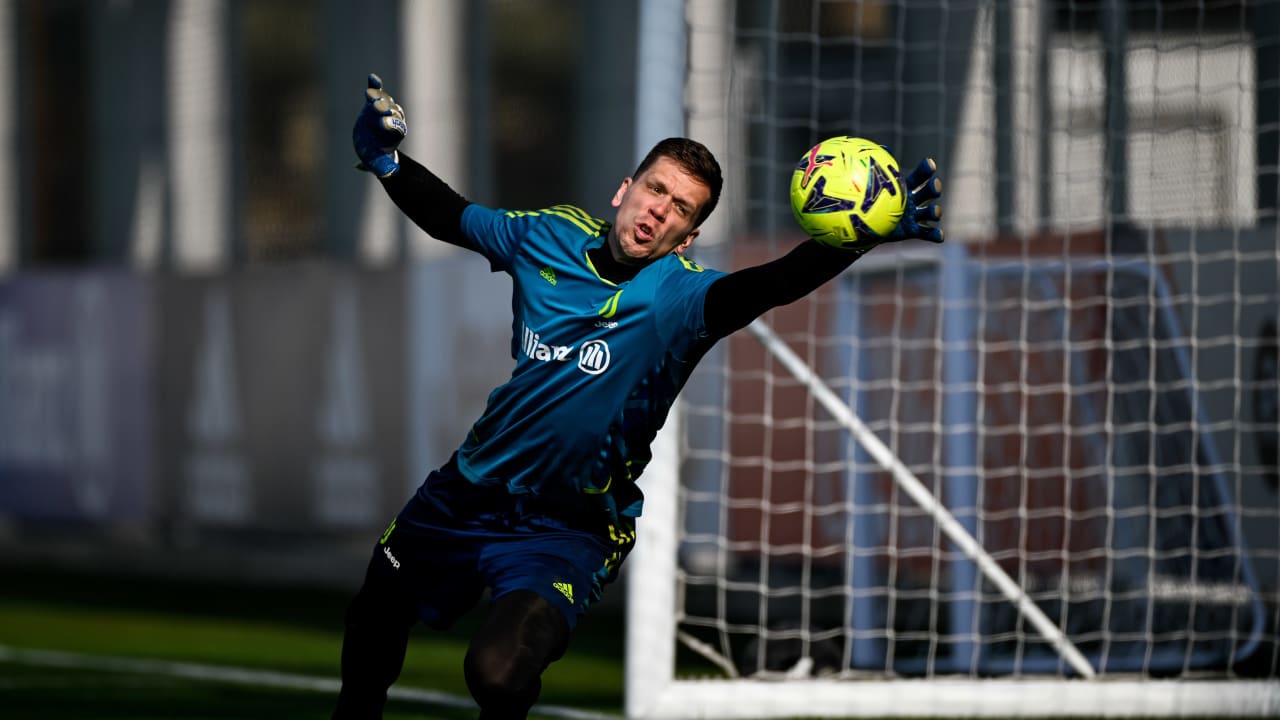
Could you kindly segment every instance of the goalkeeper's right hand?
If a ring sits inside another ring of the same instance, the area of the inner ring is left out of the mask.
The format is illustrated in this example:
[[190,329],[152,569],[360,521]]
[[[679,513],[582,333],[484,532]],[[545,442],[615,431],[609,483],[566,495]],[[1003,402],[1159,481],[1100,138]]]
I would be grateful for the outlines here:
[[368,86],[365,103],[356,119],[353,131],[354,148],[360,161],[359,169],[371,171],[380,178],[390,177],[400,170],[397,147],[407,134],[407,126],[403,110],[383,88],[381,79],[374,73],[368,75]]

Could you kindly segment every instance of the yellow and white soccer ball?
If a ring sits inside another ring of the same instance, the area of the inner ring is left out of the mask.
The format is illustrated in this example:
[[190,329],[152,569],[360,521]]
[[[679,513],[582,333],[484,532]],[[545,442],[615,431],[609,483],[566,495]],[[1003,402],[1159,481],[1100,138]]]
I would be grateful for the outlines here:
[[846,248],[873,245],[893,231],[902,219],[907,203],[897,160],[881,145],[863,138],[839,136],[822,141],[807,151],[795,167],[790,186],[790,201],[795,218],[806,234],[818,241],[835,247]]

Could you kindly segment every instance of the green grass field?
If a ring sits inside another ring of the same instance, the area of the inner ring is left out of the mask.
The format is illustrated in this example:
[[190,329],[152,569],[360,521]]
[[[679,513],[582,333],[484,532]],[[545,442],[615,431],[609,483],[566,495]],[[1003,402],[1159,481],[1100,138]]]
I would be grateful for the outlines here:
[[[66,575],[4,567],[0,576],[0,717],[50,720],[108,718],[326,718],[332,707],[347,593],[318,589],[246,587],[95,575]],[[620,617],[606,613],[585,618],[568,655],[547,671],[541,703],[551,713],[536,718],[571,717],[560,708],[573,708],[586,714],[621,715],[624,641]],[[424,628],[413,637],[404,673],[395,689],[407,698],[392,697],[386,718],[474,718],[460,668],[467,637],[481,616],[475,612],[451,633],[431,633]]]
[[[276,720],[328,718],[336,692],[342,618],[349,593],[325,589],[254,587],[84,574],[66,574],[0,566],[0,716],[3,720],[190,719],[207,720],[268,718]],[[613,610],[586,616],[567,655],[548,670],[535,720],[621,717],[623,702],[623,620],[615,605]],[[387,720],[462,720],[476,717],[460,671],[468,636],[482,616],[477,610],[450,633],[432,633],[421,627],[411,642],[405,670],[388,706]],[[680,660],[686,669],[698,661]]]

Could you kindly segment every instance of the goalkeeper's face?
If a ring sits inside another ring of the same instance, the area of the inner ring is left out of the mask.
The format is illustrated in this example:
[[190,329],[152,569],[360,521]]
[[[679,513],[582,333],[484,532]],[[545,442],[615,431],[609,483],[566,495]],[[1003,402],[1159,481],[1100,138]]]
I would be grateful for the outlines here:
[[624,179],[612,200],[612,206],[618,209],[608,242],[613,258],[620,262],[635,265],[644,265],[672,253],[682,253],[698,234],[697,223],[702,209],[710,199],[710,190],[706,184],[686,171],[675,160],[661,156],[637,177]]

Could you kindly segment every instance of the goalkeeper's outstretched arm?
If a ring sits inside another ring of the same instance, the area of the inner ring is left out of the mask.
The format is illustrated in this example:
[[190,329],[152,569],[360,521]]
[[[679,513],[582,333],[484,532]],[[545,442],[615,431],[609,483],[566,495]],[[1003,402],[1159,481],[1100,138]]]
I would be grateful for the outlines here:
[[358,114],[352,130],[353,145],[359,161],[358,168],[376,174],[394,203],[416,224],[433,237],[463,248],[477,250],[461,231],[462,212],[471,203],[422,165],[400,151],[399,146],[408,133],[408,124],[403,109],[385,89],[379,75],[371,73],[368,78],[364,104]]
[[416,224],[434,238],[470,250],[478,250],[462,231],[462,213],[471,202],[458,193],[428,169],[401,151],[399,155],[399,171],[392,175],[381,179],[384,188],[395,204]]
[[708,290],[704,303],[704,319],[709,333],[715,337],[723,337],[745,326],[771,308],[794,302],[838,275],[869,249],[848,250],[831,247],[808,239],[782,257],[764,264],[742,269],[717,280]]
[[[794,302],[838,275],[873,247],[873,243],[854,249],[836,248],[808,239],[782,257],[767,263],[733,272],[717,281],[708,290],[704,307],[704,318],[709,334],[722,337],[744,327],[769,309]],[[938,243],[943,241],[943,231],[935,225],[941,218],[941,181],[936,176],[936,163],[925,158],[905,180],[904,186],[909,188],[906,211],[900,224],[883,242],[917,239]]]

